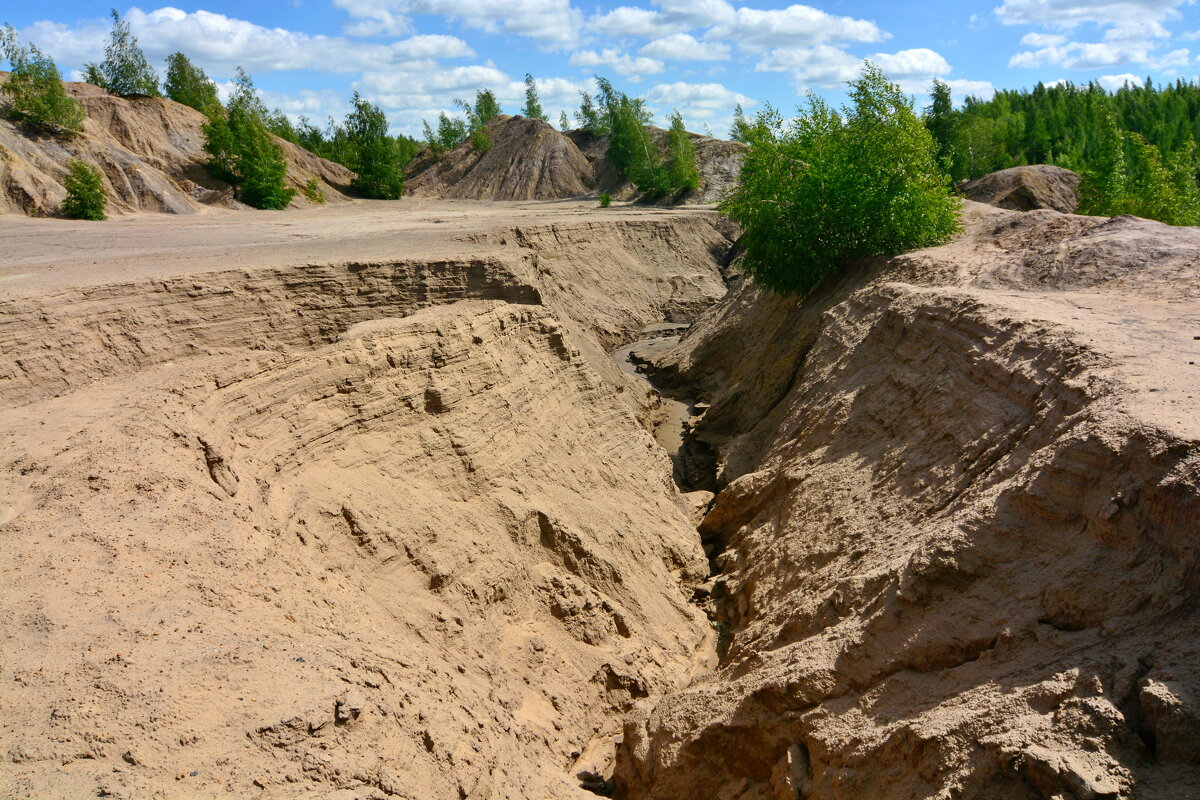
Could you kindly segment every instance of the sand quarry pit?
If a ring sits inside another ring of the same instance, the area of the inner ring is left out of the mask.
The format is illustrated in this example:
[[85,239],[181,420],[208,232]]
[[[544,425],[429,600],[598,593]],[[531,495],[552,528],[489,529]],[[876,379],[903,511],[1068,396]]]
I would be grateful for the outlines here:
[[[964,233],[951,244],[860,267],[802,301],[762,293],[730,270],[731,232],[710,208],[596,208],[595,202],[480,202],[415,199],[273,213],[212,209],[180,218],[133,213],[101,224],[0,216],[0,593],[0,795],[5,797],[525,799],[592,797],[851,800],[866,798],[1197,798],[1200,786],[1200,230],[966,203]],[[691,327],[645,357],[655,382],[694,410],[675,465],[654,434],[669,405],[611,354],[669,323]]]

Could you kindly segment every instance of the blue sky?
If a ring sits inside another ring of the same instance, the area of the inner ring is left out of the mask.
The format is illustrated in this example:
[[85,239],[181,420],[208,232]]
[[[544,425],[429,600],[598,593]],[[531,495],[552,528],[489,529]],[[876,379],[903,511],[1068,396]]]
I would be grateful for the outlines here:
[[[620,90],[646,97],[660,125],[672,108],[682,111],[689,129],[727,131],[733,106],[740,102],[750,111],[765,101],[791,111],[808,89],[838,101],[844,84],[869,57],[922,103],[933,77],[950,82],[958,102],[969,93],[988,97],[994,88],[1030,87],[1038,82],[1099,80],[1113,88],[1129,78],[1195,79],[1200,70],[1200,16],[1191,0],[965,0],[958,2],[817,2],[811,5],[749,0],[630,0],[608,3],[546,0],[204,0],[163,5],[119,6],[152,63],[160,67],[167,54],[180,49],[222,85],[238,64],[248,69],[269,105],[319,121],[344,114],[354,89],[386,110],[394,132],[419,134],[422,120],[453,109],[454,97],[472,98],[476,88],[492,88],[510,114],[520,108],[526,71],[538,80],[544,106],[555,122],[562,108],[571,113],[594,73],[609,77]],[[44,3],[7,3],[2,15],[26,38],[54,57],[66,75],[76,77],[83,62],[101,59],[109,26],[106,3],[57,0]]]

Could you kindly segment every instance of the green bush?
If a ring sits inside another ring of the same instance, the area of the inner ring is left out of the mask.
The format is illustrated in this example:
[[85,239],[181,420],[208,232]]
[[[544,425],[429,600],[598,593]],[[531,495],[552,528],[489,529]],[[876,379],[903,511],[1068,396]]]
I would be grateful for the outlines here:
[[611,196],[607,193],[602,193],[599,197],[599,201],[600,207],[604,208],[608,208],[611,204]]
[[209,168],[214,175],[235,185],[240,200],[258,209],[283,209],[295,195],[295,190],[286,186],[286,163],[281,149],[265,125],[267,110],[255,93],[251,78],[239,67],[234,81],[235,89],[227,108],[214,109],[204,127],[206,138],[205,150],[210,154]]
[[301,191],[309,201],[319,204],[325,204],[326,198],[321,188],[317,178],[314,176],[308,179]]
[[22,47],[18,43],[15,30],[8,24],[0,32],[0,60],[7,60],[10,65],[10,78],[0,89],[9,99],[6,110],[9,115],[34,127],[53,133],[72,135],[82,131],[85,117],[81,104],[66,93],[59,70],[52,59],[45,55],[35,46]]
[[164,88],[167,97],[209,115],[220,106],[215,84],[210,80],[202,69],[196,66],[181,52],[176,52],[167,57],[167,75]]
[[858,79],[849,83],[852,103],[841,115],[811,93],[805,110],[785,129],[778,114],[769,108],[760,113],[748,136],[750,143],[738,186],[721,205],[721,211],[742,225],[746,270],[758,283],[782,292],[805,292],[861,257],[890,254],[944,242],[957,230],[958,201],[949,195],[948,180],[939,165],[933,138],[914,112],[909,98],[874,65],[868,64]]
[[96,168],[78,159],[73,159],[68,164],[64,185],[67,190],[67,196],[62,205],[62,214],[68,218],[90,220],[106,220],[104,211],[106,204],[106,196],[101,172]]
[[109,42],[105,49],[105,58],[99,65],[91,64],[85,65],[88,82],[106,89],[109,93],[123,97],[144,95],[151,96],[161,96],[157,76],[149,65],[143,52],[131,32],[129,22],[123,21],[115,9],[110,11],[113,24]]

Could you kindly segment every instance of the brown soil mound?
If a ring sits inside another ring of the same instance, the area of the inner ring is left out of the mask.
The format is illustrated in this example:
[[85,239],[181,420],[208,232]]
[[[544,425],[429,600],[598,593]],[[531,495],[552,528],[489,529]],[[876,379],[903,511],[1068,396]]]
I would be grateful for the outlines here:
[[956,242],[862,268],[800,302],[743,285],[696,325],[662,367],[680,385],[693,385],[713,402],[697,434],[715,454],[720,492],[700,527],[718,565],[712,614],[725,636],[720,670],[688,690],[645,705],[627,726],[617,770],[622,792],[633,798],[776,797],[1185,798],[1200,792],[1200,547],[1200,232],[1129,218],[1108,220],[1043,212],[1021,215],[968,203],[966,232]]
[[1024,211],[1047,209],[1068,213],[1074,212],[1078,205],[1078,188],[1081,178],[1077,173],[1060,167],[1049,165],[1031,165],[1009,168],[975,179],[959,183],[956,188],[958,193],[968,199],[1011,210]]
[[[7,120],[0,119],[0,213],[22,213],[33,216],[56,215],[67,192],[61,183],[69,161],[77,157],[100,168],[104,172],[109,214],[142,211],[188,214],[210,205],[236,207],[230,187],[209,177],[203,165],[207,159],[202,130],[205,118],[198,110],[162,98],[118,98],[86,83],[66,83],[66,89],[82,103],[87,115],[83,134],[67,140],[35,135]],[[278,138],[288,164],[287,183],[298,189],[314,176],[328,201],[340,201],[353,176],[351,172]],[[291,206],[296,208],[313,204],[299,191]]]
[[[700,185],[698,190],[680,199],[685,203],[711,203],[719,201],[737,182],[746,148],[744,144],[688,133],[696,151],[697,166],[700,173]],[[607,158],[608,136],[596,136],[580,129],[568,133],[592,166],[596,177],[596,191],[608,193],[616,199],[632,200],[639,196],[636,188],[618,167]],[[665,151],[667,131],[656,127],[649,128],[652,139],[659,148]]]
[[488,200],[541,200],[575,198],[592,192],[594,181],[592,168],[570,139],[543,121],[516,116],[501,115],[487,123],[486,130],[491,143],[485,153],[477,150],[469,140],[438,159],[418,158],[408,171],[406,190],[411,194],[439,197]]

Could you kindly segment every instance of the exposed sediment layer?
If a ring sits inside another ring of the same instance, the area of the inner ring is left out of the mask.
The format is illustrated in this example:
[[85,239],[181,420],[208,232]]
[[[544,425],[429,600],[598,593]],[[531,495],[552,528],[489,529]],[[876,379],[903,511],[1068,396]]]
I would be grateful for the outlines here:
[[[698,434],[716,453],[721,491],[701,525],[702,535],[720,550],[714,595],[727,646],[720,670],[686,690],[644,705],[628,724],[617,771],[621,797],[785,798],[936,797],[1008,798],[1191,797],[1200,786],[1200,621],[1195,614],[1200,593],[1200,376],[1197,232],[1140,221],[993,212],[970,206],[965,236],[950,245],[870,266],[800,303],[743,287],[710,313],[664,363],[668,377],[703,388],[714,402]],[[738,359],[751,341],[769,341],[769,354]]]
[[549,223],[455,232],[407,260],[357,262],[205,271],[105,283],[83,271],[73,287],[62,274],[38,291],[36,252],[0,312],[4,354],[2,622],[8,640],[0,680],[16,688],[0,697],[0,789],[7,797],[176,796],[512,798],[585,797],[607,778],[622,717],[634,701],[685,685],[711,658],[710,626],[689,596],[708,571],[688,507],[671,481],[671,462],[636,416],[643,403],[605,350],[606,341],[668,315],[688,318],[720,296],[720,235],[703,216],[661,217],[643,226]]

